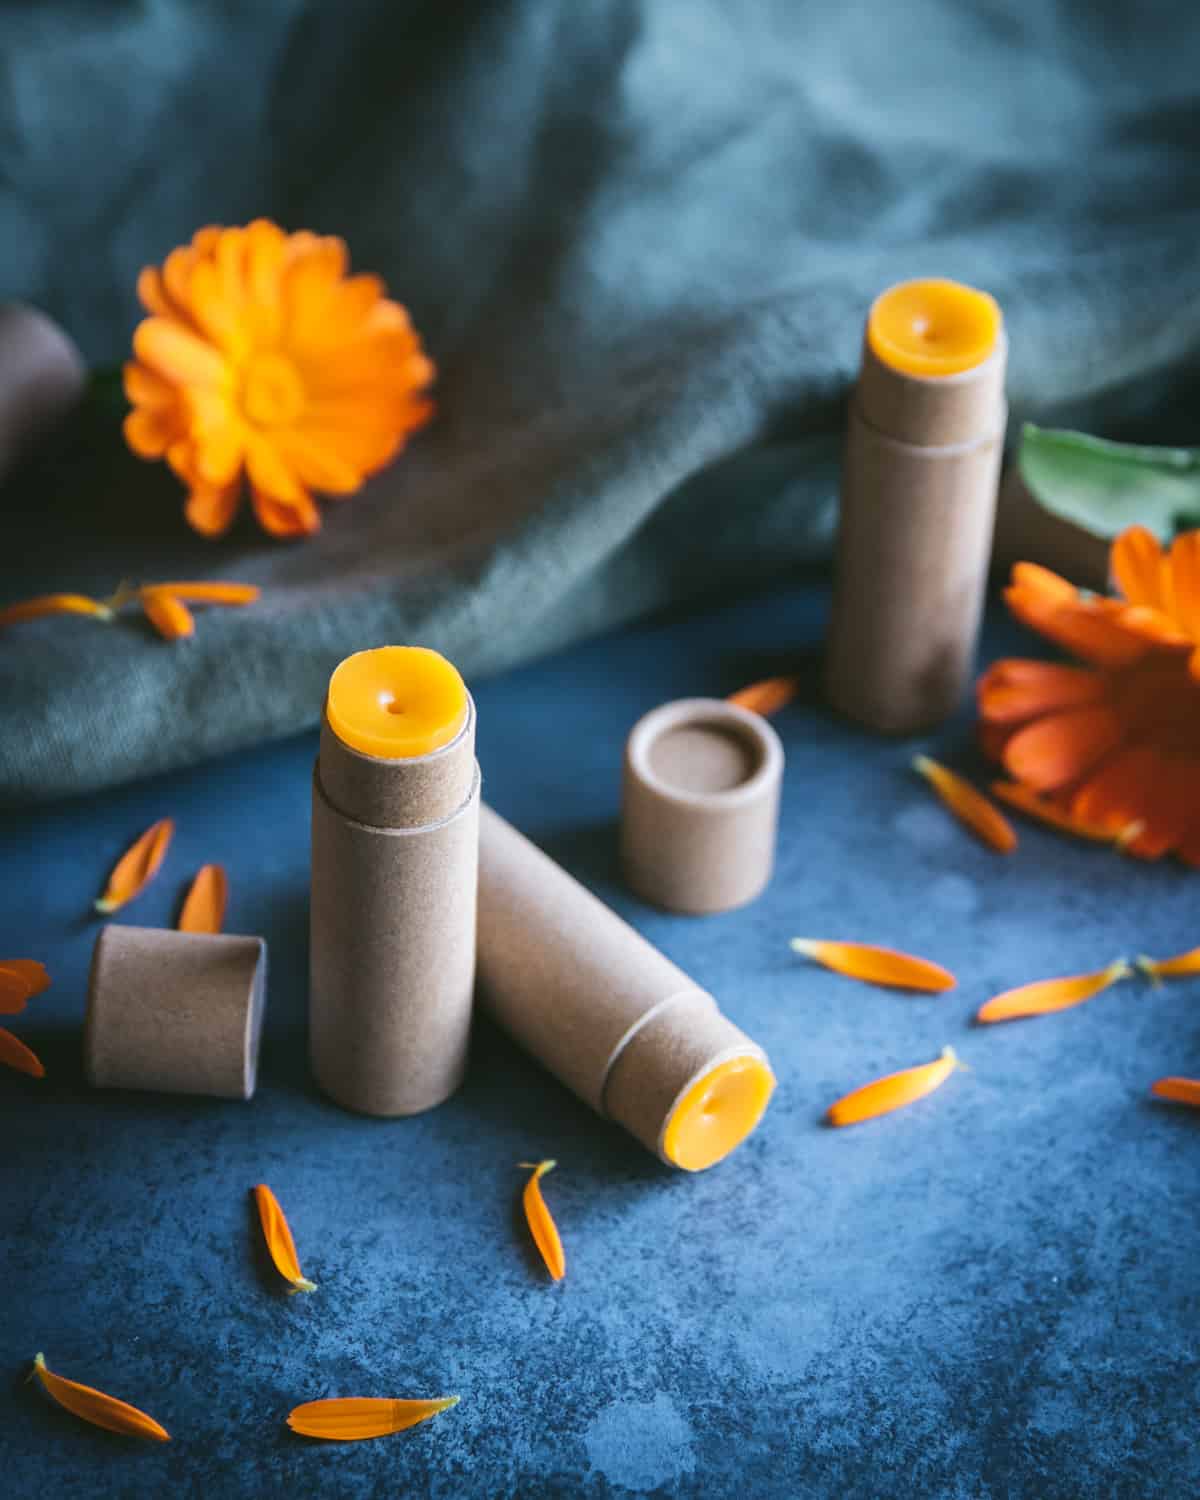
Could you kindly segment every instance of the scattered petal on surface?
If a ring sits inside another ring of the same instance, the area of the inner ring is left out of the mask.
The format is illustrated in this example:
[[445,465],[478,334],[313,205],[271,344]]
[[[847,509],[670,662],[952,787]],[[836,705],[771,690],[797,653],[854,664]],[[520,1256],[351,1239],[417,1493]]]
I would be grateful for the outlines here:
[[37,1055],[7,1029],[0,1028],[0,1062],[31,1077],[39,1079],[45,1077],[45,1069]]
[[37,1353],[34,1362],[34,1370],[43,1387],[57,1403],[85,1421],[102,1428],[125,1435],[165,1442],[170,1440],[170,1435],[159,1423],[139,1409],[91,1387],[58,1376],[47,1368],[42,1353]]
[[1151,1092],[1158,1097],[1200,1109],[1200,1079],[1177,1076],[1170,1076],[1157,1080],[1151,1087]]
[[27,620],[54,615],[71,614],[91,616],[108,622],[113,616],[112,610],[104,603],[86,596],[68,593],[59,593],[41,596],[0,609],[0,629]]
[[458,1404],[458,1395],[427,1400],[398,1400],[378,1398],[336,1398],[308,1402],[294,1408],[287,1418],[288,1427],[299,1434],[334,1441],[354,1441],[388,1435],[415,1426]]
[[826,1113],[830,1125],[843,1126],[861,1122],[902,1108],[939,1088],[958,1067],[963,1066],[952,1047],[946,1045],[939,1059],[888,1075],[858,1088],[835,1102]]
[[154,589],[163,591],[186,602],[207,603],[229,606],[243,606],[258,600],[262,592],[257,586],[237,583],[195,581],[191,582],[169,582],[150,585]]
[[914,769],[926,779],[949,810],[987,846],[1000,853],[1011,853],[1017,846],[1017,835],[1009,822],[990,801],[964,778],[946,767],[923,755],[918,755],[913,762]]
[[545,1203],[541,1190],[541,1178],[556,1166],[556,1162],[551,1159],[536,1164],[526,1163],[520,1164],[533,1170],[523,1192],[523,1207],[531,1235],[552,1279],[559,1282],[565,1275],[565,1255],[557,1227]]
[[779,710],[794,699],[800,689],[800,678],[796,676],[781,676],[755,682],[729,695],[726,701],[766,717]]
[[1148,975],[1156,979],[1191,976],[1200,974],[1200,946],[1169,958],[1156,960],[1143,955],[1137,959],[1137,967]]
[[178,929],[182,931],[217,934],[222,930],[228,895],[227,874],[219,864],[206,864],[197,874],[185,899],[178,923]]
[[1133,970],[1125,960],[1117,960],[1104,969],[1093,973],[1034,982],[1002,993],[985,1003],[977,1013],[976,1020],[983,1023],[998,1022],[1056,1012],[1083,1003],[1131,974]]
[[194,616],[184,603],[168,591],[161,588],[143,588],[140,593],[141,603],[147,618],[164,639],[170,641],[191,637],[195,630]]
[[104,894],[95,904],[96,910],[104,914],[109,914],[131,901],[143,890],[160,868],[174,834],[174,822],[170,819],[162,819],[155,823],[140,836],[114,867]]
[[953,988],[957,981],[949,971],[934,962],[891,949],[866,944],[793,938],[790,945],[792,949],[844,975],[882,986],[931,992],[940,992]]
[[316,1290],[316,1284],[304,1277],[301,1271],[293,1238],[285,1216],[271,1189],[263,1183],[253,1189],[265,1240],[273,1262],[280,1273],[292,1286],[295,1292],[311,1292]]

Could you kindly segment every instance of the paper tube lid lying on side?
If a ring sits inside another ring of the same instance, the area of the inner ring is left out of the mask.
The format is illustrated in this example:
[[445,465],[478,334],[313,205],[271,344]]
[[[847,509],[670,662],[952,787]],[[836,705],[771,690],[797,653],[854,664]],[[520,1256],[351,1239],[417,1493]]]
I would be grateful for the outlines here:
[[86,1073],[94,1086],[250,1099],[254,1094],[265,999],[267,952],[262,938],[110,925],[101,932],[93,954],[84,1041]]
[[478,959],[482,1004],[555,1075],[596,1110],[618,1121],[661,1160],[688,1170],[700,1170],[721,1160],[752,1132],[764,1112],[775,1082],[763,1050],[720,1012],[714,999],[643,937],[489,808],[481,809]]

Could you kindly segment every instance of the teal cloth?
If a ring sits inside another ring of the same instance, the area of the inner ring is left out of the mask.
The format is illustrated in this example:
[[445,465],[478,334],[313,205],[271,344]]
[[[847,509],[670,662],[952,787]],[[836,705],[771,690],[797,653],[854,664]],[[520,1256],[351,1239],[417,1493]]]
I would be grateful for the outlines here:
[[350,502],[329,504],[320,538],[290,545],[260,537],[247,521],[216,546],[187,533],[174,478],[122,454],[115,411],[96,411],[4,496],[0,604],[49,588],[109,592],[121,577],[229,577],[263,584],[263,602],[245,611],[206,611],[192,642],[167,646],[134,618],[111,628],[72,618],[25,625],[0,638],[0,800],[9,804],[104,786],[313,725],[330,669],[345,652],[386,641],[428,642],[476,678],[679,599],[751,587],[828,552],[843,408],[869,299],[887,283],[916,274],[950,274],[992,290],[1009,322],[1013,415],[1073,421],[1118,435],[1163,436],[1196,388],[1200,298],[1200,165],[1195,124],[1200,22],[1194,4],[1082,0],[964,7],[958,0],[874,0],[843,7],[775,0],[514,0],[460,5],[293,0],[244,7],[179,0],[86,7],[48,0],[0,10],[8,87],[0,101],[0,291],[45,306],[100,365],[122,359],[135,321],[134,274],[206,222],[243,222],[257,215],[346,236],[358,267],[379,271],[410,310],[440,368],[438,421],[396,465]]

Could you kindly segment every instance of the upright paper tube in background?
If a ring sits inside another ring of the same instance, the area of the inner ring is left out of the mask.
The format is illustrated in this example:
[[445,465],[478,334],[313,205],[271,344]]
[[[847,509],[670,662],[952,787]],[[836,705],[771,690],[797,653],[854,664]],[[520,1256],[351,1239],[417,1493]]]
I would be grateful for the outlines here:
[[775,1083],[764,1051],[721,1013],[714,999],[637,932],[500,817],[485,806],[481,815],[478,953],[481,1004],[524,1046],[593,1109],[616,1120],[666,1163],[699,1171],[726,1157],[757,1126]]
[[833,610],[828,643],[826,685],[832,706],[874,730],[911,733],[940,722],[959,706],[972,668],[985,591],[1007,411],[1004,390],[1007,344],[998,307],[988,295],[949,281],[903,282],[880,296],[868,316],[860,374],[851,406],[844,460]]
[[465,1071],[474,988],[480,776],[474,753],[474,706],[454,668],[436,653],[408,647],[388,647],[347,658],[331,680],[313,786],[311,933],[310,1051],[315,1078],[326,1093],[347,1108],[374,1115],[409,1115],[434,1107],[456,1090]]

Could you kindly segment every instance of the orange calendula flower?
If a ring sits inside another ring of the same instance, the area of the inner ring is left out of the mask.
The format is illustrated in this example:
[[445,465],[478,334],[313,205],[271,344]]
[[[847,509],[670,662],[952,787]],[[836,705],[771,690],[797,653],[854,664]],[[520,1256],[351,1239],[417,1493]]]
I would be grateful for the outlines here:
[[1151,1092],[1158,1097],[1200,1109],[1200,1079],[1177,1076],[1170,1076],[1157,1080],[1151,1087]]
[[895,950],[866,944],[794,938],[790,943],[792,950],[844,975],[881,986],[931,992],[940,992],[954,987],[957,981],[952,973],[936,963]]
[[565,1255],[557,1226],[546,1205],[541,1190],[541,1178],[556,1166],[556,1162],[551,1159],[538,1163],[519,1163],[521,1167],[532,1170],[532,1174],[523,1191],[523,1206],[530,1233],[552,1279],[559,1282],[565,1275]]
[[1056,1012],[1083,1003],[1128,976],[1134,971],[1124,959],[1115,961],[1104,969],[1093,973],[1035,982],[1004,992],[985,1003],[977,1013],[976,1020],[981,1023],[992,1023]]
[[336,1398],[309,1402],[293,1408],[286,1421],[292,1430],[303,1435],[333,1441],[354,1441],[387,1435],[413,1427],[459,1404],[459,1396],[430,1399]]
[[106,915],[111,914],[141,893],[160,868],[174,834],[174,822],[170,819],[161,819],[142,834],[122,857],[112,871],[104,895],[95,902],[95,910]]
[[1026,660],[1000,660],[982,676],[978,688],[982,743],[1011,776],[1065,817],[1055,825],[1093,838],[1100,829],[1138,858],[1156,859],[1173,850],[1187,864],[1200,866],[1200,530],[1180,535],[1166,551],[1144,527],[1131,527],[1115,540],[1110,568],[1124,598],[1099,598],[1082,592],[1046,569],[1018,563],[1006,596],[1014,615],[1086,662],[1084,668]]
[[795,698],[800,688],[800,678],[796,676],[783,676],[762,680],[748,685],[728,696],[728,702],[767,717],[781,709]]
[[182,931],[216,934],[222,930],[228,895],[228,883],[225,871],[220,865],[209,864],[202,867],[196,876],[185,900],[178,922],[178,929]]
[[57,593],[37,597],[0,609],[0,628],[26,621],[48,616],[70,614],[90,616],[109,622],[113,617],[113,611],[109,604],[83,595],[68,593]]
[[946,1046],[940,1057],[932,1062],[893,1073],[854,1090],[834,1103],[827,1112],[828,1123],[838,1127],[862,1122],[902,1108],[938,1089],[956,1069],[964,1066],[951,1046]]
[[286,1218],[274,1194],[266,1184],[259,1184],[253,1190],[266,1243],[275,1267],[291,1285],[293,1292],[314,1292],[317,1285],[303,1276],[299,1264],[294,1240]]
[[1017,836],[1010,823],[988,799],[960,775],[926,756],[918,755],[913,762],[913,768],[928,781],[947,808],[986,845],[998,852],[1009,853],[1017,847]]
[[28,1000],[43,992],[52,983],[43,963],[28,959],[0,959],[0,1014],[17,1014],[24,1010]]
[[26,1074],[31,1077],[39,1079],[45,1077],[45,1068],[36,1054],[7,1029],[0,1028],[0,1063]]
[[125,1435],[165,1442],[170,1440],[170,1435],[159,1423],[139,1409],[89,1386],[57,1376],[47,1368],[42,1354],[38,1353],[34,1360],[34,1371],[43,1387],[58,1404],[92,1425]]
[[247,484],[255,513],[264,530],[279,537],[306,536],[321,525],[313,492],[340,498],[352,494],[400,451],[410,433],[427,423],[434,408],[425,393],[435,373],[403,306],[387,299],[379,277],[349,274],[344,242],[306,232],[288,234],[270,221],[258,220],[243,228],[205,227],[159,267],[142,270],[137,294],[150,315],[133,335],[134,360],[125,367],[125,391],[134,408],[125,421],[126,440],[135,453],[147,459],[164,458],[189,488],[185,516],[196,531],[216,537],[233,522]]

